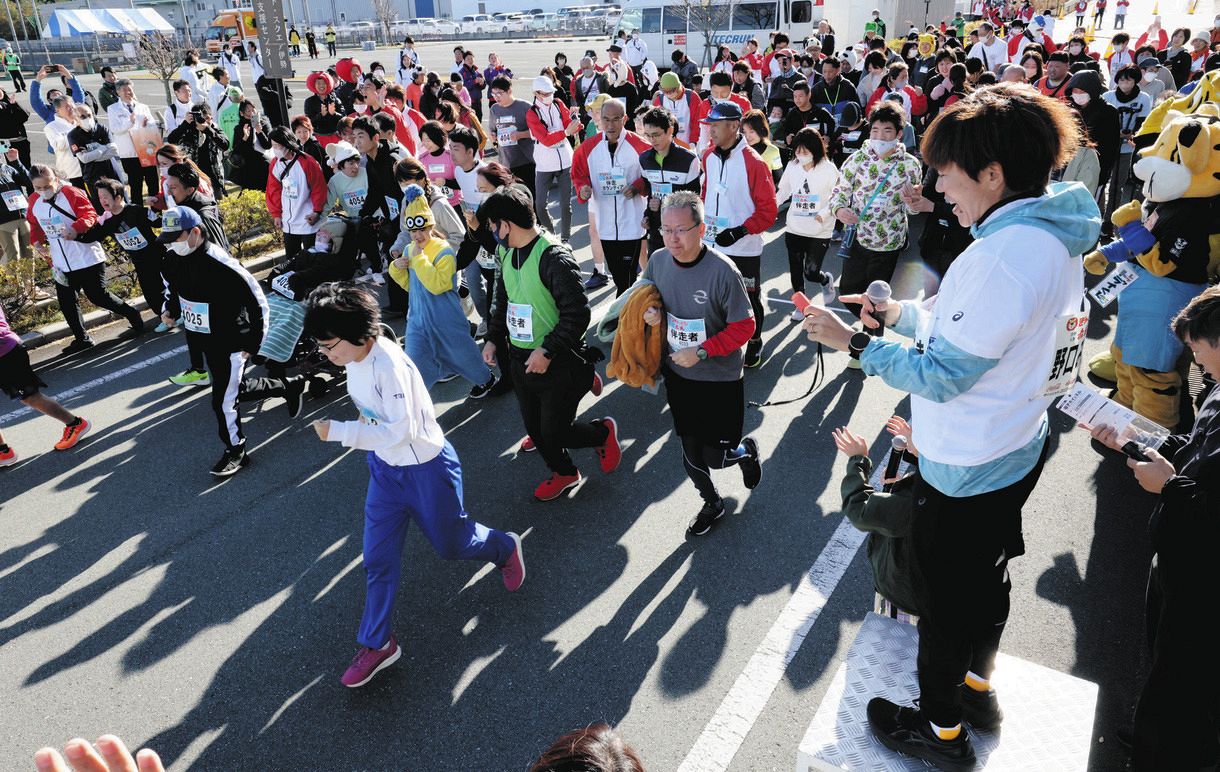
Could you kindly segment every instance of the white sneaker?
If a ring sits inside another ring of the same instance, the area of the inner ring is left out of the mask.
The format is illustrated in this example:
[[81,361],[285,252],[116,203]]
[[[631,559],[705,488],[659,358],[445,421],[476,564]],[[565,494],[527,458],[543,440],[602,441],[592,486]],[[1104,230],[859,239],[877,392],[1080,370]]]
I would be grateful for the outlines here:
[[804,320],[804,316],[800,310],[794,309],[790,317],[792,321],[800,322]]

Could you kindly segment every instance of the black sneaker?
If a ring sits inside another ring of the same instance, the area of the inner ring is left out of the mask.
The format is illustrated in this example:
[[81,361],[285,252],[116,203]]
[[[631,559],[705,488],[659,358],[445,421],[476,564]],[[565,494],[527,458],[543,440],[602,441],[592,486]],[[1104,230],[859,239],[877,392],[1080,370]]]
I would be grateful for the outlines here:
[[217,477],[228,477],[234,475],[249,463],[249,459],[248,455],[244,450],[233,453],[226,450],[217,463],[210,470],[211,474]]
[[691,536],[700,536],[705,534],[711,529],[714,522],[724,515],[725,511],[723,500],[719,499],[714,503],[705,503],[699,512],[688,525],[687,534]]
[[990,689],[986,692],[977,691],[964,683],[959,685],[959,689],[964,720],[977,730],[986,731],[991,731],[999,727],[1003,719],[1003,713],[999,705],[995,689]]
[[749,368],[754,368],[759,366],[762,360],[761,353],[762,345],[762,341],[758,339],[751,339],[748,343],[745,351],[744,360],[744,367]]
[[81,339],[75,339],[61,350],[63,355],[71,355],[85,351],[93,348],[95,344],[90,338],[85,338]]
[[977,759],[968,735],[964,728],[954,740],[941,740],[933,735],[929,722],[917,708],[900,706],[884,698],[877,697],[870,700],[867,707],[867,716],[872,733],[884,745],[891,750],[928,761],[945,772],[969,772],[975,768]]
[[747,449],[747,454],[738,463],[742,472],[743,482],[747,489],[754,489],[759,484],[762,472],[760,462],[760,456],[757,443],[753,438],[748,437],[742,440],[742,445]]
[[121,333],[117,336],[117,340],[122,341],[128,341],[133,340],[143,335],[146,331],[142,320],[138,325],[134,324],[126,330]]
[[290,419],[296,419],[302,411],[303,395],[308,383],[307,379],[303,377],[298,376],[286,380],[286,391],[284,397],[287,409]]
[[468,395],[469,399],[478,400],[490,395],[500,379],[499,376],[493,374],[489,380],[485,384],[477,385],[471,389]]

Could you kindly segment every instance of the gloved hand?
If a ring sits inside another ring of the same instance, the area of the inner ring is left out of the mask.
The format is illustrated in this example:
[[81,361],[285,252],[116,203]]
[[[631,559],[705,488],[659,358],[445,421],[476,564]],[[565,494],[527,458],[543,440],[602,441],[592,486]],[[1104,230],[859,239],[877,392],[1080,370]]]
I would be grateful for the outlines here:
[[730,247],[748,234],[744,226],[736,226],[719,232],[716,236],[715,241],[718,246],[725,247]]
[[1094,275],[1102,275],[1107,271],[1109,263],[1105,256],[1099,251],[1093,251],[1084,256],[1083,265],[1087,272]]

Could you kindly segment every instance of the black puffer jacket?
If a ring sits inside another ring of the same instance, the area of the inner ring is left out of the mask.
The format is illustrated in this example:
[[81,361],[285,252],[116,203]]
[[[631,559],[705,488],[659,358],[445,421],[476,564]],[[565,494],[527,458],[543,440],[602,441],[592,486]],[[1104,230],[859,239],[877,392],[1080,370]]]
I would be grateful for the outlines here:
[[[1081,119],[1090,139],[1094,144],[1099,157],[1100,169],[1099,187],[1106,185],[1116,162],[1120,147],[1120,122],[1117,110],[1101,98],[1105,90],[1099,73],[1092,70],[1084,70],[1072,76],[1067,85],[1065,95],[1069,103],[1078,110]],[[1089,103],[1081,109],[1072,99],[1073,91],[1083,91],[1091,95]]]

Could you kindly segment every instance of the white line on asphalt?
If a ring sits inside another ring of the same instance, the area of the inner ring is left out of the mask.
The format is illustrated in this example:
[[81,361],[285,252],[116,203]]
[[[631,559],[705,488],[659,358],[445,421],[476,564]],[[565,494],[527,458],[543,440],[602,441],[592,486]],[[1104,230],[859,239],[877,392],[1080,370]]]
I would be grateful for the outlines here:
[[[53,398],[60,402],[106,384],[115,380],[186,352],[187,347],[183,345],[99,377],[54,395]],[[23,407],[0,416],[0,427],[30,411],[29,407]]]
[[678,772],[722,772],[726,770],[781,679],[864,540],[865,534],[853,527],[844,517],[829,541],[738,677],[680,766]]

